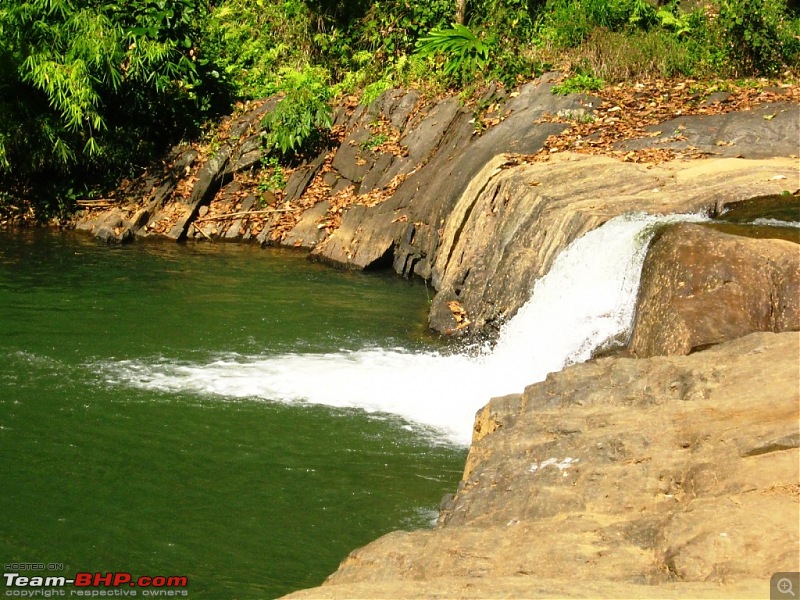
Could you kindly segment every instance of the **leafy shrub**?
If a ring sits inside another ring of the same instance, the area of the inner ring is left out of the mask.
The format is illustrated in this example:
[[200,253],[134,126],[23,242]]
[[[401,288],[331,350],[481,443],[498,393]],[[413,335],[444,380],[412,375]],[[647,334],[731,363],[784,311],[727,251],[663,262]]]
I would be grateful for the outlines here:
[[424,2],[409,2],[402,0],[385,0],[372,3],[366,15],[353,25],[353,45],[361,49],[369,50],[377,64],[385,64],[404,55],[412,53],[419,39],[431,30],[443,28],[452,18],[454,9],[453,0],[428,0]]
[[800,49],[800,41],[791,27],[785,1],[781,0],[723,0],[720,5],[719,17],[717,23],[718,32],[725,45],[728,56],[738,68],[741,73],[774,74],[788,65],[797,65]]
[[596,76],[585,74],[577,74],[552,87],[551,91],[556,94],[561,95],[565,95],[590,91],[596,91],[601,89],[604,85],[604,81]]
[[366,105],[370,105],[387,90],[391,88],[391,81],[389,77],[384,77],[379,80],[365,86],[361,98],[361,102]]
[[468,3],[469,26],[478,33],[496,40],[492,52],[492,56],[486,71],[482,74],[485,79],[493,79],[501,81],[507,85],[512,85],[535,76],[543,70],[543,63],[532,51],[531,41],[535,35],[535,16],[543,0],[475,0]]
[[587,39],[591,32],[597,28],[604,28],[611,31],[622,31],[637,28],[647,29],[656,22],[656,9],[646,0],[549,0],[540,15],[537,25],[537,31],[539,39],[556,47],[565,48],[576,47]]
[[217,4],[211,11],[204,27],[204,48],[208,59],[212,61],[223,79],[231,84],[239,96],[251,98],[260,97],[273,92],[279,69],[287,66],[301,67],[308,62],[314,52],[314,33],[312,25],[312,13],[303,0],[226,0]]
[[287,183],[286,177],[283,166],[280,163],[278,157],[272,156],[266,156],[261,158],[261,171],[258,183],[258,190],[262,192],[268,191],[273,193],[283,190]]
[[497,35],[502,45],[509,45],[516,46],[526,43],[534,32],[534,18],[541,0],[473,0],[468,3],[468,23],[473,28],[487,31]]
[[687,14],[679,14],[677,4],[672,4],[660,9],[656,12],[655,17],[663,28],[671,32],[679,38],[692,32],[694,28],[693,22],[700,13],[697,11]]
[[332,95],[332,90],[329,84],[327,72],[323,68],[306,65],[302,70],[287,68],[281,68],[279,90],[284,95],[274,110],[267,114],[262,121],[266,134],[265,141],[269,150],[277,150],[286,155],[294,154],[318,139],[323,130],[332,128],[332,109],[329,101]]
[[466,26],[454,23],[451,29],[432,30],[429,34],[418,41],[417,50],[418,55],[422,57],[430,57],[436,55],[444,55],[443,71],[446,75],[458,76],[459,81],[463,81],[471,74],[479,73],[485,69],[491,54],[496,45],[496,39],[492,37],[482,40],[478,37]]

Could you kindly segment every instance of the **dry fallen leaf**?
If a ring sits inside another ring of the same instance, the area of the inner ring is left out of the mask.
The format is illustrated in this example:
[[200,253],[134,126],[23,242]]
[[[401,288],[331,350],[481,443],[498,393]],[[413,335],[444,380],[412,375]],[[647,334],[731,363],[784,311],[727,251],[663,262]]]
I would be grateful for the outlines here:
[[449,301],[447,305],[451,312],[456,323],[455,331],[465,328],[471,324],[471,322],[467,316],[466,310],[465,310],[458,300]]

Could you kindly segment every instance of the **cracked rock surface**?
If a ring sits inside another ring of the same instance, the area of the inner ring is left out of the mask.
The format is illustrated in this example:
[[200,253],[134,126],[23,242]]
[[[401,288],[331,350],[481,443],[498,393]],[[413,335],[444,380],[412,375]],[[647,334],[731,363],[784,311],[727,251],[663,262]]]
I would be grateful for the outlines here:
[[391,533],[352,553],[322,587],[293,594],[290,598],[402,597],[541,597],[764,597],[768,592],[771,573],[800,570],[798,519],[800,515],[800,447],[799,335],[795,333],[757,333],[687,356],[660,356],[646,359],[604,358],[568,368],[518,394],[491,400],[476,418],[474,438],[459,491],[444,506],[436,530]]

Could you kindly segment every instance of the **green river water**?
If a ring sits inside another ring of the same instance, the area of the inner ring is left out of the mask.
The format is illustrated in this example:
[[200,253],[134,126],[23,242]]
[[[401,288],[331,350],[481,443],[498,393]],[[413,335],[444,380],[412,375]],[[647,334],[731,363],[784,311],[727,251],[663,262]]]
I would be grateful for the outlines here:
[[[4,566],[19,562],[57,563],[40,574],[72,576],[77,572],[129,572],[136,576],[180,575],[188,577],[190,598],[268,598],[320,583],[351,550],[393,529],[427,527],[443,494],[456,488],[466,451],[441,443],[398,419],[347,409],[256,399],[232,400],[180,390],[154,391],[108,383],[101,366],[109,361],[212,361],[216,356],[325,352],[372,347],[428,348],[434,342],[425,336],[426,289],[423,285],[381,275],[341,272],[310,263],[295,253],[219,244],[185,245],[142,243],[112,248],[73,234],[44,231],[0,232],[0,560]],[[390,386],[420,386],[399,376]]]

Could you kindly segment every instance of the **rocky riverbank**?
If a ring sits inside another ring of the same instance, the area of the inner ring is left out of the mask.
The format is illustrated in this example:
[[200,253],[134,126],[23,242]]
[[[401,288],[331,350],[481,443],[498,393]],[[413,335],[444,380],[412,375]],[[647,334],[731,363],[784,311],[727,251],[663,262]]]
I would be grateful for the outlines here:
[[[634,329],[627,350],[561,371],[515,395],[492,399],[476,416],[473,441],[459,490],[443,502],[435,530],[393,533],[353,553],[322,587],[292,595],[296,598],[405,597],[766,597],[772,572],[799,570],[800,448],[799,404],[800,228],[768,229],[748,238],[732,225],[678,224],[661,230],[645,263]],[[577,238],[623,212],[725,214],[756,196],[770,195],[780,214],[799,222],[800,95],[794,87],[689,100],[680,84],[667,91],[686,102],[668,109],[635,93],[604,97],[554,95],[549,91],[558,75],[552,73],[515,91],[489,89],[476,110],[451,98],[428,102],[412,91],[391,90],[370,106],[341,105],[331,146],[295,167],[278,193],[262,190],[259,122],[275,99],[253,105],[225,124],[213,154],[180,147],[163,167],[123,187],[115,198],[89,205],[75,225],[109,242],[160,235],[176,240],[247,241],[305,248],[310,258],[357,269],[389,268],[430,280],[437,291],[431,303],[429,325],[439,332],[477,334],[498,328],[529,298],[532,282],[548,272],[558,254]]]
[[285,173],[280,190],[267,190],[259,121],[277,102],[273,98],[247,107],[222,125],[209,148],[176,148],[164,165],[121,187],[113,198],[88,203],[74,225],[110,242],[158,235],[172,239],[222,240],[284,245],[306,249],[312,259],[356,269],[392,268],[400,275],[428,278],[438,293],[431,307],[429,325],[438,332],[469,334],[500,326],[527,299],[532,281],[547,272],[555,256],[576,238],[620,213],[640,211],[658,213],[701,212],[718,215],[727,205],[759,195],[795,192],[800,186],[797,159],[800,129],[800,89],[779,87],[705,96],[690,93],[686,84],[652,84],[653,89],[609,90],[607,97],[554,95],[550,90],[560,75],[552,72],[514,91],[491,87],[474,105],[461,105],[457,97],[426,101],[416,91],[390,90],[369,106],[341,103],[329,146]]
[[634,330],[626,356],[601,358],[567,368],[517,394],[492,399],[476,416],[472,443],[458,491],[442,501],[438,526],[430,531],[394,532],[352,553],[322,587],[292,594],[290,598],[652,598],[766,598],[772,573],[800,570],[800,478],[800,249],[796,242],[777,239],[754,239],[717,231],[706,224],[682,224],[664,227],[650,248],[644,267]]
[[439,526],[432,531],[394,532],[351,554],[322,587],[294,594],[290,598],[531,598],[768,597],[770,576],[776,571],[798,571],[799,465],[798,334],[757,333],[696,354],[644,359],[606,358],[567,368],[518,394],[492,400],[476,417],[475,434],[458,492],[443,504]]

